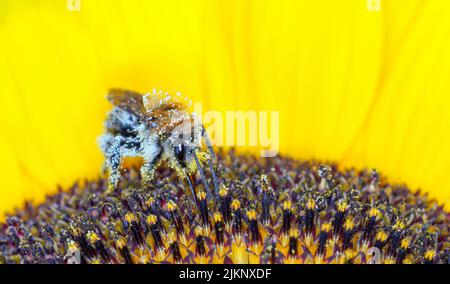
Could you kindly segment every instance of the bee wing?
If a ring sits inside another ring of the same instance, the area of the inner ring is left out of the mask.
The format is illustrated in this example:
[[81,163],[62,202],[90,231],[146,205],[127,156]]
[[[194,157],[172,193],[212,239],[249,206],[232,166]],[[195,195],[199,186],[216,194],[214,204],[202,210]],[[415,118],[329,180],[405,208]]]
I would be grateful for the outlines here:
[[139,93],[133,91],[121,89],[110,89],[107,95],[107,99],[115,106],[119,107],[130,112],[134,114],[140,118],[144,118],[146,113],[145,108],[143,102],[143,96]]

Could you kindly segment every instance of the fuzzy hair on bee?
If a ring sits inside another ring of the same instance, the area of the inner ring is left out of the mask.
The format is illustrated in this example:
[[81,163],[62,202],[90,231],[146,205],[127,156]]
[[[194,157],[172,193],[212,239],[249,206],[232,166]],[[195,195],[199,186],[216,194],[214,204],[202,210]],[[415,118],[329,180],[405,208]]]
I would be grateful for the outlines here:
[[[107,95],[107,99],[114,106],[108,114],[105,123],[105,132],[99,139],[100,147],[105,157],[105,169],[108,173],[108,188],[112,190],[117,187],[120,178],[123,160],[128,157],[139,157],[143,159],[143,164],[140,169],[141,176],[143,184],[148,184],[152,179],[155,171],[163,162],[167,162],[168,166],[176,171],[179,177],[185,179],[189,186],[195,199],[196,194],[190,177],[199,170],[206,190],[212,194],[202,167],[207,162],[211,172],[215,192],[217,187],[212,161],[215,155],[203,126],[193,113],[187,111],[189,104],[187,100],[182,98],[179,94],[172,94],[156,89],[144,95],[136,92],[122,89],[111,89]],[[203,140],[208,148],[203,148]]]

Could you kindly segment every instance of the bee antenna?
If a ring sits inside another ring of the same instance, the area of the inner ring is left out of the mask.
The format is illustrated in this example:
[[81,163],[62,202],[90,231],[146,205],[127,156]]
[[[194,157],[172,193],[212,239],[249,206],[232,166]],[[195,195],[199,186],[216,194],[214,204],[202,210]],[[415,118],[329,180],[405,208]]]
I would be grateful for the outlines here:
[[195,161],[197,165],[197,167],[201,176],[202,181],[205,187],[206,191],[209,194],[207,195],[211,195],[211,191],[207,183],[206,178],[205,176],[199,160],[195,151],[192,151]]
[[195,191],[193,184],[189,175],[185,172],[185,176],[188,184],[190,188],[192,194],[194,198],[194,200],[196,204],[196,205],[198,209],[199,205]]
[[208,149],[210,155],[213,160],[216,160],[216,156],[212,146],[212,143],[203,125],[202,127],[202,136],[204,137],[205,143]]
[[202,134],[204,138],[206,146],[207,146],[210,157],[208,160],[208,164],[211,172],[214,188],[214,192],[215,196],[217,196],[219,191],[218,187],[218,183],[213,164],[213,162],[211,161],[215,160],[216,162],[216,156],[214,150],[212,146],[212,143],[206,130],[204,126],[202,126]]
[[208,158],[208,164],[211,172],[214,189],[214,192],[215,196],[218,196],[218,193],[219,191],[217,178],[214,170],[212,162],[210,158]]

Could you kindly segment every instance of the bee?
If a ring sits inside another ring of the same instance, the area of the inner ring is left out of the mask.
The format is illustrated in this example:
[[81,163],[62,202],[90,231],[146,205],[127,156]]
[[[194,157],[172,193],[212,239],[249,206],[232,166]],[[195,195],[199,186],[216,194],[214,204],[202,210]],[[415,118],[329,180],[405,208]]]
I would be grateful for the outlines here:
[[[108,172],[108,187],[111,191],[116,188],[119,182],[123,159],[127,157],[140,157],[144,160],[140,170],[143,185],[148,185],[153,178],[155,171],[162,162],[167,162],[168,166],[176,171],[178,175],[186,180],[196,201],[197,201],[192,177],[198,170],[206,190],[211,194],[202,166],[207,162],[211,172],[215,190],[217,193],[217,183],[212,161],[215,157],[211,143],[201,122],[196,118],[194,114],[187,111],[188,105],[187,100],[183,99],[178,93],[174,95],[161,91],[154,90],[144,95],[133,91],[120,89],[111,89],[107,95],[107,99],[114,106],[108,114],[105,123],[105,132],[99,139],[100,147],[105,157],[105,168]],[[207,146],[207,150],[203,146],[203,141]]]

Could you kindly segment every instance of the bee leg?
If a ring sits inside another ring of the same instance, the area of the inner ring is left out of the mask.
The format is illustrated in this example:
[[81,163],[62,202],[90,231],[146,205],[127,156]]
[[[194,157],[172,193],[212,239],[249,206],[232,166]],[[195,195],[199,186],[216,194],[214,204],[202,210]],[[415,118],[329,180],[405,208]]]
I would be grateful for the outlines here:
[[115,190],[118,184],[120,177],[121,164],[123,156],[138,156],[138,145],[135,138],[130,137],[126,138],[119,135],[115,137],[114,136],[114,140],[107,149],[105,154],[106,158],[106,166],[109,172],[109,178],[108,191],[112,191]]
[[99,140],[99,144],[102,151],[105,157],[105,162],[102,168],[103,174],[108,175],[108,179],[107,190],[110,191],[114,190],[117,184],[118,180],[118,169],[119,165],[116,161],[120,161],[120,150],[119,152],[120,143],[116,137],[108,133],[101,136]]
[[209,197],[211,197],[212,192],[207,182],[200,162],[195,151],[192,151],[192,153],[194,157],[199,172],[203,183],[205,187],[205,189]]
[[161,148],[158,143],[150,144],[149,144],[145,147],[144,148],[142,156],[144,161],[143,165],[141,167],[140,171],[141,173],[142,183],[144,186],[148,186],[150,182],[153,178],[156,170],[160,162],[161,158],[162,152]]
[[141,167],[140,170],[142,181],[142,185],[147,186],[153,178],[156,168],[153,162],[150,162],[144,161],[144,163]]
[[110,192],[116,189],[117,186],[119,181],[120,175],[120,166],[121,160],[120,147],[114,147],[114,144],[106,153],[106,168],[109,174],[108,179],[108,191]]

